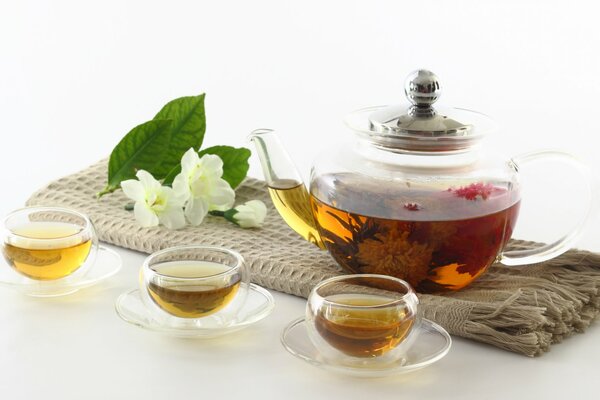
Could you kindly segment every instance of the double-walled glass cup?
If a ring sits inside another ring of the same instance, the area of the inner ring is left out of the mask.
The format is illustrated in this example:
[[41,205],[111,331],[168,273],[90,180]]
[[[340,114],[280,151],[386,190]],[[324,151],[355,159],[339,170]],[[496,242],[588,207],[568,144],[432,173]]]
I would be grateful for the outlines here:
[[190,245],[170,248],[154,253],[146,259],[140,271],[140,293],[145,306],[152,311],[156,319],[168,326],[186,328],[225,326],[235,323],[237,315],[247,298],[249,275],[243,257],[235,251],[215,246]]
[[417,313],[418,299],[410,285],[402,280],[389,276],[370,274],[361,274],[336,277],[323,281],[314,288],[309,296],[306,309],[306,318],[309,337],[319,351],[320,355],[330,363],[352,366],[384,367],[388,364],[396,363],[404,356],[416,337],[420,320]]
[[67,283],[84,275],[94,263],[98,248],[98,241],[93,225],[88,217],[81,213],[69,209],[53,207],[30,207],[14,211],[3,219],[2,224],[1,251],[9,266],[27,282],[37,282],[41,285],[53,285]]

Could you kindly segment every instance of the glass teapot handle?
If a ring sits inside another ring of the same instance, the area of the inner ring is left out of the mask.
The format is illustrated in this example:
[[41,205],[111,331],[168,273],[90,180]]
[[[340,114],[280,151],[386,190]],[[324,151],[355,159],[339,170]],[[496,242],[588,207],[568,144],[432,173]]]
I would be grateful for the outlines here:
[[593,181],[589,167],[567,152],[546,150],[528,153],[511,158],[511,162],[516,171],[526,164],[542,160],[547,161],[558,161],[569,165],[575,168],[579,173],[585,177],[587,186],[586,194],[583,198],[582,205],[585,209],[585,213],[572,230],[562,237],[554,242],[533,249],[521,250],[513,250],[502,252],[499,261],[503,264],[512,266],[530,264],[542,262],[558,256],[570,249],[575,243],[583,231],[587,222],[591,217],[592,211],[594,204],[595,193]]

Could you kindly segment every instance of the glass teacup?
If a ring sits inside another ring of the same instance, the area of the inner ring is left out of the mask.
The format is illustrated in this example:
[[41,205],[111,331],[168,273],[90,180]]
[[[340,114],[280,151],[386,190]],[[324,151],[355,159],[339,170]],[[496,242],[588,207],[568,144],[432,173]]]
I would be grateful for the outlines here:
[[191,328],[217,324],[226,325],[234,322],[237,315],[246,300],[249,275],[243,257],[235,251],[215,246],[190,245],[170,248],[154,253],[146,259],[140,271],[140,293],[145,306],[153,312],[157,320],[166,325]]
[[389,276],[370,274],[361,274],[336,277],[323,281],[314,288],[309,296],[306,308],[306,318],[309,337],[320,353],[328,362],[340,364],[376,367],[399,361],[416,338],[416,334],[420,319],[417,313],[418,299],[410,285],[405,281]]
[[14,271],[32,281],[37,281],[41,284],[46,281],[57,282],[67,281],[85,274],[89,268],[93,265],[98,248],[98,241],[93,225],[88,217],[74,210],[54,207],[30,207],[14,211],[3,219],[1,245],[2,253],[8,264]]

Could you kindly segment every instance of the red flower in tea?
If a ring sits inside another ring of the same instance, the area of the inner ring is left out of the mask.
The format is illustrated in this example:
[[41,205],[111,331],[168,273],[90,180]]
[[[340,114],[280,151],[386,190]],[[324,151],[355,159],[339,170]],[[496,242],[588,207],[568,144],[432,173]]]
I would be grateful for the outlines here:
[[417,203],[405,203],[404,206],[404,208],[410,211],[418,211],[422,209],[422,207]]
[[489,197],[496,189],[492,184],[474,183],[467,186],[461,187],[457,189],[447,189],[451,192],[458,197],[464,198],[468,200],[476,200],[478,199],[487,200]]

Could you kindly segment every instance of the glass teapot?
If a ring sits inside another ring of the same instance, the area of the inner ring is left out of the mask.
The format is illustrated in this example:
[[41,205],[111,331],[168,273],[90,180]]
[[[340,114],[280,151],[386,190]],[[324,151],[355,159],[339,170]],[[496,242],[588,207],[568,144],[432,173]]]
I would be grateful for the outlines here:
[[327,150],[313,164],[308,192],[293,163],[274,132],[264,129],[255,131],[249,136],[255,145],[274,205],[288,225],[304,238],[323,249],[327,249],[336,261],[348,272],[386,274],[406,280],[420,292],[435,292],[461,289],[471,283],[496,261],[510,266],[540,262],[558,256],[571,247],[583,227],[583,221],[556,242],[533,249],[504,251],[504,247],[510,239],[518,217],[521,200],[519,169],[532,161],[551,159],[569,163],[587,178],[589,193],[581,199],[589,213],[592,202],[591,180],[587,168],[568,153],[554,151],[539,151],[501,161],[480,157],[479,148],[483,137],[496,126],[485,114],[464,109],[433,106],[442,91],[435,73],[419,69],[408,76],[404,89],[410,105],[370,107],[353,112],[346,119],[346,124],[357,136],[353,143]]

